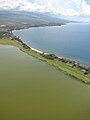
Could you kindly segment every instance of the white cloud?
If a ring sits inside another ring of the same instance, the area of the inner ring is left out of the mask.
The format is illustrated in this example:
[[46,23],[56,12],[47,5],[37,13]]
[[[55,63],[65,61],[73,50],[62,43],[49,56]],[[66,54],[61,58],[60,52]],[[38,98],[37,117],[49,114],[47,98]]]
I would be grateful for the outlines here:
[[84,1],[86,0],[36,0],[37,3],[44,6],[49,6],[50,5],[58,11],[56,12],[63,13],[65,15],[78,15],[85,14],[83,15],[89,14],[90,16],[90,6]]
[[0,0],[0,7],[1,11],[3,9],[9,10],[10,9],[20,10],[33,11],[48,12],[56,14],[59,14],[71,16],[76,15],[76,16],[83,15],[90,15],[90,8],[89,4],[86,3],[85,0],[33,0],[35,1],[34,3],[28,2],[31,0],[16,0],[18,1],[14,0]]

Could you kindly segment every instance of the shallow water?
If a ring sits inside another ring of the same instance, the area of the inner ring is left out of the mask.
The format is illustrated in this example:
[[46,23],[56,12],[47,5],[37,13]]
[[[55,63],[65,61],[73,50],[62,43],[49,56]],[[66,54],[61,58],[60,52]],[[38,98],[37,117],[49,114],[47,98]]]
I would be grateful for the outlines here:
[[0,46],[0,120],[90,120],[90,103],[89,105],[90,99],[90,86],[86,85],[83,83],[71,77],[64,74],[53,67],[47,64],[24,53],[20,51],[14,47],[8,46]]
[[21,36],[25,42],[26,42],[35,48],[43,51],[46,52],[57,54],[57,55],[62,56],[68,57],[76,60],[79,61],[84,64],[90,65],[90,44],[89,46],[90,40],[90,24],[88,23],[74,23],[76,24],[71,23],[66,25],[58,27],[47,27],[31,28],[27,30],[21,30],[15,31],[15,34]]

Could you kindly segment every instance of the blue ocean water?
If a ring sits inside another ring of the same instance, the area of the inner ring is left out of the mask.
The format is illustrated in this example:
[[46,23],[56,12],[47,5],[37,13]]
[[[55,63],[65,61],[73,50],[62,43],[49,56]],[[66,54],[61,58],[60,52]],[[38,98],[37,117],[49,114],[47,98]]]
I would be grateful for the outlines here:
[[55,54],[59,56],[62,56],[74,59],[75,60],[79,61],[84,64],[90,65],[90,24],[88,23],[72,23],[65,25],[61,26],[51,27],[36,27],[28,29],[20,30],[15,31],[15,34],[21,36],[22,39],[27,43],[33,47],[40,50],[44,52],[47,52]]

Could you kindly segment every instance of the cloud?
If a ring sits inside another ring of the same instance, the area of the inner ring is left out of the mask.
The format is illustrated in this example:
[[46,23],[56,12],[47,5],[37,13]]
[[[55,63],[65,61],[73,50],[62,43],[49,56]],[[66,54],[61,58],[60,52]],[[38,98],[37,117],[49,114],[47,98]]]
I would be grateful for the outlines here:
[[90,5],[85,2],[87,1],[83,0],[16,0],[18,1],[14,0],[0,0],[0,10],[17,10],[32,11],[47,12],[49,13],[60,14],[68,16],[75,16],[86,15],[90,15]]
[[58,11],[56,12],[63,13],[65,15],[78,15],[85,14],[83,15],[90,14],[90,5],[85,2],[87,1],[83,0],[36,0],[37,3],[44,6],[52,6],[52,8],[54,8]]
[[30,8],[31,4],[31,3],[26,0],[16,0],[18,1],[14,0],[0,0],[0,9],[6,9],[7,10],[14,9],[18,10],[16,9],[21,9],[22,7],[26,7],[24,8],[22,9],[28,8],[28,5]]

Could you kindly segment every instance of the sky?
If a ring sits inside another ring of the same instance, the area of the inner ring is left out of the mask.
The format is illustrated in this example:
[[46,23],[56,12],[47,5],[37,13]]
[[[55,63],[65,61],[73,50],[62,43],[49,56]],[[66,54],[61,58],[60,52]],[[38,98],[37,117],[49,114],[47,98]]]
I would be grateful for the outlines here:
[[0,0],[0,10],[13,10],[28,11],[36,11],[49,13],[61,15],[68,16],[90,16],[90,0]]

